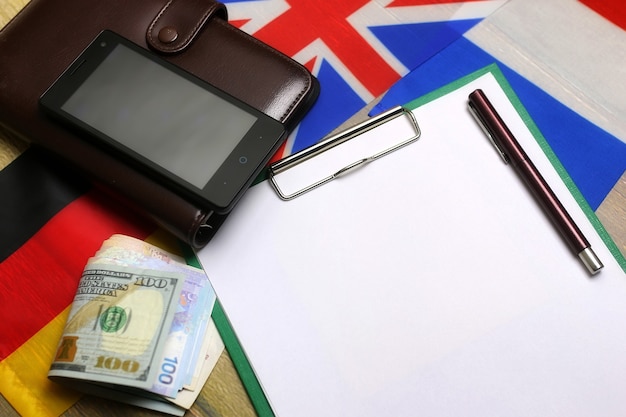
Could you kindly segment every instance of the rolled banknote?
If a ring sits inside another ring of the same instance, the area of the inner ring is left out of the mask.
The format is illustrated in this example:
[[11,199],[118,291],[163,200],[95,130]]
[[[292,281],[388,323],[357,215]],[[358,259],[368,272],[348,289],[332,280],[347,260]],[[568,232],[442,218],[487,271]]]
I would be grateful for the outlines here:
[[210,374],[216,365],[225,347],[223,342],[213,321],[210,320],[204,340],[201,349],[202,353],[196,366],[194,376],[189,386],[179,392],[176,398],[168,398],[168,400],[177,405],[186,409],[190,408],[200,394],[202,389]]
[[[93,394],[180,416],[195,400],[225,347],[211,319],[211,313],[216,300],[215,293],[203,270],[186,265],[185,259],[141,240],[121,235],[112,235],[89,261],[86,267],[49,375],[53,379],[79,390]],[[144,277],[140,284],[158,287],[159,291],[149,292],[147,288],[136,288],[132,286],[139,277]],[[179,280],[174,284],[170,282],[171,291],[167,290],[163,280]]]
[[50,378],[71,378],[147,389],[151,387],[158,376],[158,370],[154,365],[162,357],[167,335],[171,326],[185,278],[183,273],[171,271],[158,271],[119,265],[88,265],[84,271],[61,339],[49,373]]
[[113,264],[153,268],[164,271],[174,271],[183,273],[185,278],[172,324],[166,337],[162,358],[153,364],[159,371],[152,387],[146,390],[172,398],[176,397],[183,387],[190,384],[192,380],[202,356],[200,350],[203,344],[215,299],[215,293],[206,275],[202,270],[184,264],[184,259],[163,250],[144,241],[121,235],[114,235],[103,243],[102,247],[90,261],[91,265]]

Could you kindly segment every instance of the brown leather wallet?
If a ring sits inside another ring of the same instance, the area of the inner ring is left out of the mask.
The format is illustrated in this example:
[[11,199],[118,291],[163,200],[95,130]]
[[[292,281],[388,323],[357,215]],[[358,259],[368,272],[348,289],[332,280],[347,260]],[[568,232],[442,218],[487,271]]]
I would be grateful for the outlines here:
[[38,107],[38,98],[102,30],[109,29],[148,49],[285,124],[291,130],[313,104],[319,92],[319,84],[307,69],[290,58],[229,24],[225,5],[212,0],[107,0],[32,0],[0,33],[0,125],[59,155],[93,178],[94,182],[152,218],[161,226],[196,248],[204,247],[227,217],[193,204],[112,156],[94,147],[71,131],[43,116]]

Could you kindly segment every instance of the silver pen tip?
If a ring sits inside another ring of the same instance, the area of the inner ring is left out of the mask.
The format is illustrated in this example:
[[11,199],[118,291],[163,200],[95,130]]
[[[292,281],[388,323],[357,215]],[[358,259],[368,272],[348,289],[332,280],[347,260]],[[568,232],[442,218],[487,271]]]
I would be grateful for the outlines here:
[[599,272],[604,266],[595,253],[591,248],[592,247],[588,247],[581,251],[578,255],[590,273],[593,275]]

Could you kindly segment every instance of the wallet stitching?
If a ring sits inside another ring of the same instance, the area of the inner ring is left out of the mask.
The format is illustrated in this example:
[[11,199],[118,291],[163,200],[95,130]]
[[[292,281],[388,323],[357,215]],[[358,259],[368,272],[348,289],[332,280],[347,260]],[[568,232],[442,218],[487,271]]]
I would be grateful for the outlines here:
[[[218,9],[219,4],[216,2],[211,6],[194,27],[190,34],[184,40],[180,45],[173,48],[168,48],[155,41],[153,34],[154,28],[161,19],[166,11],[172,4],[174,0],[169,0],[150,25],[148,31],[148,38],[150,43],[158,49],[167,52],[179,52],[185,48],[201,26],[205,24],[208,16]],[[280,121],[284,122],[293,111],[293,110],[302,99],[310,88],[312,83],[308,73],[305,68],[299,65],[292,65],[292,67],[306,76],[306,85],[302,88],[300,92],[281,116]],[[256,44],[282,60],[293,64],[292,59],[250,35],[246,34],[252,42]],[[215,21],[220,23],[230,31],[239,32],[240,30],[231,25],[226,21],[218,19]]]
[[205,11],[205,12],[185,38],[175,46],[171,47],[164,45],[160,42],[156,42],[153,35],[154,28],[161,19],[166,11],[172,4],[174,0],[170,0],[163,8],[152,22],[148,30],[148,36],[151,44],[159,47],[159,49],[165,52],[178,52],[184,50],[190,43],[190,42],[198,32],[199,28],[203,26],[214,12],[219,9],[219,4],[213,1],[210,8]]
[[[307,82],[304,88],[300,92],[296,98],[292,102],[288,109],[284,112],[281,118],[282,123],[289,115],[301,99],[305,94],[307,90],[311,89],[311,80],[308,73],[305,68],[298,65],[293,65],[294,68],[306,75]],[[286,56],[280,52],[257,39],[252,36],[248,35],[250,39],[258,45],[269,51],[273,54],[285,61],[292,63],[292,59]],[[232,31],[238,31],[240,30],[231,25],[227,22],[222,22],[225,27]]]
[[169,0],[168,2],[161,10],[157,15],[150,25],[148,29],[148,37],[152,45],[157,45],[152,34],[153,30],[157,23],[161,18],[162,16],[169,7],[173,1],[174,0]]

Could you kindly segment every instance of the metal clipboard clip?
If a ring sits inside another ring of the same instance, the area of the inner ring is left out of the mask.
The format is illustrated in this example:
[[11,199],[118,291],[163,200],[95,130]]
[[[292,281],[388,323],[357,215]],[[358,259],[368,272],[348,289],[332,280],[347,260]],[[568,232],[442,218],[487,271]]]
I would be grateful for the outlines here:
[[[269,178],[271,184],[280,198],[286,201],[291,200],[347,174],[397,150],[417,140],[421,134],[419,126],[412,112],[402,107],[398,106],[347,129],[320,142],[270,165],[269,170]],[[279,185],[276,177],[280,174],[316,157],[354,138],[362,135],[403,115],[407,117],[413,130],[412,136],[399,142],[387,147],[368,156],[347,164],[322,179],[313,182],[286,194]]]

